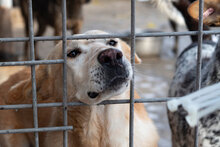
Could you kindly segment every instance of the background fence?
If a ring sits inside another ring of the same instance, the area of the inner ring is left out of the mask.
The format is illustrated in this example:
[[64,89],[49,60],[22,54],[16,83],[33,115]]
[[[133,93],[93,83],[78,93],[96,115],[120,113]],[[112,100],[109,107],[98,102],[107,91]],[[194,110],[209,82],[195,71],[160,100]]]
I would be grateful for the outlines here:
[[[33,104],[4,105],[0,105],[0,110],[15,109],[20,109],[33,108],[34,128],[5,130],[0,130],[0,134],[23,133],[34,132],[35,138],[35,146],[38,147],[39,145],[39,139],[38,134],[39,132],[54,131],[63,131],[63,146],[66,147],[68,146],[68,130],[72,130],[74,126],[68,126],[67,122],[68,118],[67,113],[68,107],[77,106],[83,106],[87,105],[80,102],[73,102],[67,103],[67,79],[66,59],[67,61],[66,52],[66,44],[67,40],[88,39],[93,39],[116,38],[130,38],[131,42],[131,60],[132,68],[134,69],[135,39],[141,37],[154,37],[173,36],[177,36],[198,35],[198,44],[197,77],[197,89],[200,89],[201,85],[201,50],[203,39],[203,35],[216,34],[220,34],[220,30],[218,31],[203,31],[203,19],[202,15],[203,11],[203,1],[205,0],[200,0],[199,17],[199,27],[198,31],[174,32],[165,32],[143,33],[139,34],[135,33],[135,0],[131,0],[131,19],[130,34],[121,34],[95,35],[67,36],[66,21],[66,0],[62,0],[62,36],[55,36],[47,37],[49,36],[41,37],[34,37],[33,25],[32,0],[27,0],[29,1],[29,5],[28,9],[29,13],[29,37],[11,38],[0,38],[0,42],[29,42],[31,51],[30,55],[31,59],[28,61],[6,62],[0,62],[0,66],[21,66],[26,65],[31,66],[32,91],[33,99]],[[63,103],[37,103],[36,83],[35,66],[41,64],[63,64]],[[53,41],[56,40],[62,40],[63,44],[63,59],[53,60],[35,60],[34,49],[34,41]],[[130,109],[129,142],[129,146],[133,147],[133,138],[134,134],[133,130],[134,114],[134,103],[144,103],[161,102],[165,102],[173,98],[148,98],[134,99],[134,81],[135,75],[133,75],[130,86],[130,100],[106,100],[98,105],[119,104],[130,103]],[[38,128],[38,108],[44,107],[62,107],[63,109],[64,119],[63,126],[57,127]],[[196,134],[195,143],[196,141],[195,147],[198,143],[197,136]],[[198,134],[198,129],[194,129],[197,131],[194,133]]]

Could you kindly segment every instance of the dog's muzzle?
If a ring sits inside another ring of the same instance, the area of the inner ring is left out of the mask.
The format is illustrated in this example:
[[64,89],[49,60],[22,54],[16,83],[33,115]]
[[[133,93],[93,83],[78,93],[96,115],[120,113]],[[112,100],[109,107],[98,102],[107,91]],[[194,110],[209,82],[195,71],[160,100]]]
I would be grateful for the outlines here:
[[121,51],[116,49],[106,49],[99,54],[98,59],[99,63],[102,65],[106,80],[107,85],[106,86],[111,88],[121,84],[126,81],[129,75],[129,73],[124,62],[123,61],[123,55]]
[[[112,90],[117,90],[121,88],[122,84],[126,83],[129,79],[128,80],[129,74],[129,72],[123,60],[123,55],[121,51],[117,49],[115,49],[109,48],[111,49],[107,49],[99,53],[97,60],[101,65],[102,69],[101,74],[103,74],[105,78],[99,80],[105,80],[105,84],[103,88],[105,90],[111,91]],[[93,99],[97,97],[99,94],[95,92],[90,92],[89,91],[88,96]]]

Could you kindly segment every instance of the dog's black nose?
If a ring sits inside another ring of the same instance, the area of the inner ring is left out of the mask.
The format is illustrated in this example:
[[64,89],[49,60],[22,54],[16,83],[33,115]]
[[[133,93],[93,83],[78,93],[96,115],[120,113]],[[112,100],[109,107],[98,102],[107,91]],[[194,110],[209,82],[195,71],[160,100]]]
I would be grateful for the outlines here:
[[88,96],[93,99],[97,97],[99,94],[100,93],[94,92],[88,92]]
[[121,51],[116,49],[107,49],[103,51],[98,55],[98,60],[101,65],[106,66],[112,67],[118,65],[119,63],[120,65],[122,61],[122,57],[123,55]]

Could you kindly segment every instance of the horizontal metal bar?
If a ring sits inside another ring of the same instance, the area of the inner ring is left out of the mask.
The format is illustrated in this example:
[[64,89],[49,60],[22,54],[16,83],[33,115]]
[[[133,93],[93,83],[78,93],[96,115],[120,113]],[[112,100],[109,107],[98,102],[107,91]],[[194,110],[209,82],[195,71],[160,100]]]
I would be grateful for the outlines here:
[[[113,34],[97,35],[88,35],[81,34],[77,35],[67,36],[67,40],[82,39],[97,39],[114,38],[128,38],[129,36],[129,34]],[[51,41],[62,40],[62,36],[42,36],[40,37],[34,37],[34,40],[37,41]],[[29,41],[29,38],[25,37],[22,37],[18,38],[0,38],[0,43],[3,42],[24,42]]]
[[[29,41],[29,37],[13,37],[15,38],[12,37],[10,38],[0,38],[0,43],[3,42],[25,42]],[[34,37],[34,40],[37,41],[51,41],[60,40],[63,38],[60,36],[42,36],[38,37]]]
[[25,42],[29,41],[29,38],[27,37],[13,37],[9,38],[0,38],[0,43],[5,42]]
[[[176,32],[166,32],[158,31],[152,32],[152,31],[148,33],[138,33],[134,35],[139,38],[142,37],[162,37],[179,36],[196,35],[198,34],[198,31],[194,31]],[[130,37],[130,33],[114,33],[116,34],[111,34],[93,35],[89,35],[81,34],[77,35],[67,36],[67,40],[87,39],[98,39],[115,38],[128,38]],[[34,40],[37,41],[49,41],[62,40],[62,36],[42,36],[40,37],[34,37]],[[29,41],[29,38],[25,37],[20,37],[22,38],[0,38],[0,43],[3,42],[22,42]],[[203,34],[206,35],[216,34],[220,34],[220,30],[210,30],[208,31],[204,31]]]
[[0,134],[9,134],[22,133],[26,133],[37,132],[41,132],[56,131],[71,130],[73,129],[73,126],[61,126],[59,127],[50,127],[34,128],[18,129],[12,129],[4,130],[0,130]]
[[126,33],[120,34],[121,33],[117,33],[113,34],[106,34],[92,35],[87,35],[81,34],[77,35],[67,36],[67,40],[71,40],[84,39],[100,39],[115,38],[128,38],[130,37],[130,33]]
[[[196,35],[200,32],[196,31],[188,31],[184,32],[158,32],[142,33],[136,34],[136,37],[164,37],[179,36],[185,36],[192,35]],[[203,31],[205,32],[202,34],[207,35],[214,34],[212,35],[220,34],[220,30],[213,30],[209,31]]]
[[220,30],[210,30],[208,31],[203,31],[203,36],[206,35],[215,35],[220,34]]
[[173,97],[171,98],[154,98],[140,99],[135,99],[135,103],[149,103],[162,102],[166,102],[172,99],[175,99],[177,97]]
[[[134,99],[134,103],[145,103],[160,102],[168,102],[166,101],[170,100],[174,98],[143,98],[141,99]],[[118,100],[106,100],[98,104],[98,105],[102,105],[115,104],[123,104],[130,103],[130,100],[128,99],[122,99]],[[72,102],[67,104],[69,105],[67,106],[87,106],[89,105],[79,102]]]
[[[174,97],[170,98],[149,98],[135,99],[134,102],[137,103],[144,103],[161,102],[167,102],[169,100],[174,99]],[[30,104],[18,104],[16,105],[0,105],[0,110],[19,109],[33,108],[31,107],[34,105]],[[123,99],[119,100],[106,100],[102,102],[99,104],[98,105],[116,104],[125,104],[130,102],[130,100],[128,99]],[[63,106],[63,103],[41,103],[37,104],[38,109],[39,108],[50,107],[59,107]],[[87,104],[80,102],[70,102],[66,104],[69,106],[88,106]]]
[[[182,36],[193,35],[197,35],[198,33],[198,31],[188,31],[186,32],[156,32],[142,33],[136,34],[136,37],[140,37],[138,38],[143,37],[165,37],[178,36]],[[219,32],[220,34],[220,31]]]
[[0,62],[0,66],[17,66],[32,65],[47,64],[59,64],[64,62],[64,60],[62,59],[59,59],[55,60],[42,60],[28,61],[23,61],[9,62]]
[[62,36],[41,36],[39,37],[34,37],[34,40],[37,41],[51,41],[62,40]]

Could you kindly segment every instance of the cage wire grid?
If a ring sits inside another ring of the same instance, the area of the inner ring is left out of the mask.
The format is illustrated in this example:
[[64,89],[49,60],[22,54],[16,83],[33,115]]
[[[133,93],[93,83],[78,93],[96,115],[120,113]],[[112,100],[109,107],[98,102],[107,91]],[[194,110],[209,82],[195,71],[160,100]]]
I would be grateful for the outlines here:
[[[23,65],[31,66],[32,93],[33,104],[2,105],[0,105],[0,110],[19,109],[23,109],[32,108],[33,110],[34,127],[32,128],[18,129],[0,130],[0,134],[25,133],[34,133],[35,139],[35,147],[39,147],[39,132],[58,131],[63,131],[63,146],[66,147],[68,146],[68,130],[74,129],[74,126],[68,126],[68,114],[67,116],[68,107],[77,106],[87,106],[86,104],[79,102],[67,102],[67,70],[66,66],[67,58],[66,53],[67,43],[66,45],[67,40],[90,39],[122,38],[130,38],[131,42],[131,59],[132,69],[134,69],[135,63],[134,64],[135,46],[135,39],[141,37],[162,37],[179,36],[198,35],[198,44],[197,65],[196,86],[198,91],[201,87],[201,50],[203,39],[203,35],[216,34],[220,34],[220,30],[208,31],[203,31],[203,17],[204,0],[199,0],[199,22],[198,31],[172,32],[162,32],[140,33],[135,33],[135,0],[131,0],[131,11],[130,30],[130,34],[122,34],[118,33],[101,35],[82,35],[72,36],[74,35],[67,36],[66,19],[66,0],[62,0],[62,36],[48,36],[36,37],[34,36],[33,25],[32,0],[28,0],[29,5],[28,8],[29,18],[29,37],[5,38],[0,38],[0,42],[30,42],[30,60],[28,61],[4,62],[0,62],[0,66],[25,66]],[[35,66],[41,64],[63,64],[63,102],[57,103],[37,103],[36,82],[36,77]],[[133,75],[130,86],[130,99],[116,100],[106,100],[97,105],[118,104],[130,104],[129,142],[129,147],[134,147],[134,142],[133,138],[134,134],[134,103],[146,103],[165,102],[176,97],[152,98],[146,98],[134,99],[134,81],[135,73]],[[63,44],[63,59],[51,60],[35,60],[34,49],[34,41],[54,41],[57,40],[62,40]],[[38,127],[38,116],[37,112],[38,108],[42,108],[45,107],[63,107],[63,126],[55,127]],[[196,126],[195,133],[195,147],[198,147],[198,129]]]

